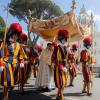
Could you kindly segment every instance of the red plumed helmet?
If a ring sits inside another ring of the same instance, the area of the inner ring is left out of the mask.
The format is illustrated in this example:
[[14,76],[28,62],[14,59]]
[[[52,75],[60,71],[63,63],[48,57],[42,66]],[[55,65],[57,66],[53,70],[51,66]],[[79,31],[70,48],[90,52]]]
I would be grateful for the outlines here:
[[69,34],[67,30],[59,30],[58,33],[58,38],[62,36],[63,34],[67,39],[69,36]]
[[92,44],[92,39],[89,37],[88,37],[84,39],[83,42],[84,44],[88,43]]
[[78,45],[77,44],[73,44],[72,47],[72,49],[77,49],[78,47]]
[[16,32],[22,33],[22,28],[20,24],[18,23],[13,23],[9,26],[11,27],[9,29],[11,33],[14,29],[15,30],[18,31]]
[[53,45],[51,46],[57,46],[57,44],[54,40],[51,44]]
[[28,36],[24,33],[23,32],[20,36],[21,39],[27,39]]
[[40,45],[38,45],[37,48],[39,51],[42,51],[43,47]]

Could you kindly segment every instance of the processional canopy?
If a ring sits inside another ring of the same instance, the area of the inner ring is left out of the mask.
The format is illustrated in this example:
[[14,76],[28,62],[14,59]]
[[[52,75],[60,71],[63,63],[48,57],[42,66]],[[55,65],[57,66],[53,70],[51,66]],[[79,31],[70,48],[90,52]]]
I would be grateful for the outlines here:
[[70,34],[70,40],[73,41],[80,40],[86,37],[91,35],[91,31],[90,33],[91,28],[91,24],[89,23],[87,23],[83,25],[80,24],[76,15],[73,10],[75,9],[75,2],[74,2],[75,0],[72,1],[73,4],[72,8],[71,6],[72,10],[68,12],[67,13],[62,15],[58,17],[50,18],[52,19],[43,20],[35,18],[31,18],[31,20],[29,24],[29,30],[34,33],[35,33],[40,36],[44,39],[48,41],[51,41],[55,39],[53,38],[57,38],[57,35],[58,31],[63,29],[68,31]]

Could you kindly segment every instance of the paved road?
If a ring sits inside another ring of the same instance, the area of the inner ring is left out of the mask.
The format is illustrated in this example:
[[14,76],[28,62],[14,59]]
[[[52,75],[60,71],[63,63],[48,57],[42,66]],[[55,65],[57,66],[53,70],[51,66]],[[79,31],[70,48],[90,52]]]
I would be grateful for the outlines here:
[[[78,76],[75,80],[75,85],[76,86],[72,87],[67,86],[64,91],[65,100],[100,100],[100,78],[97,77],[97,75],[94,75],[94,81],[92,89],[92,94],[93,92],[92,96],[89,96],[89,97],[85,94],[83,94],[81,93],[82,89],[83,81],[82,83],[83,78],[82,80],[82,75],[78,75]],[[24,95],[19,94],[17,89],[17,85],[14,90],[15,91],[10,92],[10,100],[55,100],[56,94],[57,89],[50,92],[37,92],[34,86],[35,80],[33,77],[31,77],[28,82],[30,84],[26,84],[25,87],[25,91],[26,91]],[[2,100],[2,89],[0,89],[0,100]],[[69,81],[68,82],[69,84]]]

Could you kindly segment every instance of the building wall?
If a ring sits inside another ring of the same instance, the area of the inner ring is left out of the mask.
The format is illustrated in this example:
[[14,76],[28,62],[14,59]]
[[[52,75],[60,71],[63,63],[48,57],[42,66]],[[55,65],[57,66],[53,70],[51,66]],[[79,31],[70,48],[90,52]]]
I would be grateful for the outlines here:
[[96,59],[96,64],[99,65],[100,65],[100,32],[95,32],[94,37],[94,52],[93,53]]

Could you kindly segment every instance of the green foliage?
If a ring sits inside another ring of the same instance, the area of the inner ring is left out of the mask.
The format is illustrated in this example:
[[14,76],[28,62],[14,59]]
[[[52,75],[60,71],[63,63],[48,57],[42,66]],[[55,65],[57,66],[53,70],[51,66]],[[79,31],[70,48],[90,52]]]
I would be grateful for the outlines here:
[[5,27],[5,23],[2,17],[0,15],[0,28]]
[[[63,14],[62,10],[51,0],[11,0],[11,1],[8,6],[12,9],[8,11],[11,12],[9,13],[16,17],[20,20],[23,20],[26,24],[28,21],[27,22],[28,12],[29,8],[32,12],[32,17],[34,17],[40,19],[46,19],[61,15],[62,14]],[[39,36],[35,36],[35,35],[33,36],[35,37],[32,42],[29,34],[29,40],[30,38],[29,43],[29,45],[33,45],[36,44],[37,40],[38,42]]]
[[50,0],[11,0],[11,4],[10,2],[9,7],[13,9],[13,10],[8,11],[12,14],[12,15],[16,17],[20,20],[25,20],[23,21],[27,22],[27,13],[29,9],[32,11],[32,16],[37,18],[40,19],[46,19],[57,16],[61,15],[63,13],[59,7],[60,6],[58,6]]
[[3,29],[0,29],[0,38],[3,38],[4,34],[5,28],[1,28]]
[[4,34],[5,26],[6,26],[4,21],[2,17],[0,15],[0,38],[3,38]]

